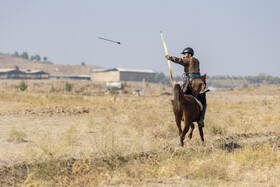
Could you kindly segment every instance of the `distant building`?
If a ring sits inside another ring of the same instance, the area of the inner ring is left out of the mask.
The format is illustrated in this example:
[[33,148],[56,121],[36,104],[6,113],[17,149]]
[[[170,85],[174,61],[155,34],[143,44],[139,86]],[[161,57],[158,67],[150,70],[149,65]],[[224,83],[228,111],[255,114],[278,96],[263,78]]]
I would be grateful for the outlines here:
[[35,70],[19,70],[18,67],[14,67],[16,68],[4,69],[0,69],[0,79],[48,79],[49,77],[49,73],[43,72],[45,71]]
[[152,70],[147,70],[127,69],[117,68],[113,68],[111,69],[96,69],[92,70],[91,79],[92,81],[101,82],[105,82],[124,81],[139,81],[139,82],[144,80],[147,82],[153,82],[155,81],[156,73]]
[[11,68],[9,69],[0,69],[0,78],[3,79],[17,79],[22,78],[26,75],[25,74],[22,70],[21,72],[18,68]]
[[40,70],[23,70],[21,71],[25,72],[25,78],[30,79],[48,79],[50,75],[48,75],[50,74]]

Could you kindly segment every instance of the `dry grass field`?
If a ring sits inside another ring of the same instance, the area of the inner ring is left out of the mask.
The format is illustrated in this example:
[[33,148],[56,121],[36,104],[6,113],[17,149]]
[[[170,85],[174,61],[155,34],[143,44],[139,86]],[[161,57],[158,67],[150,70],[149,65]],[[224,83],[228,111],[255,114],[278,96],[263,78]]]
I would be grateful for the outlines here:
[[[171,103],[172,95],[160,94],[160,90],[154,89],[157,85],[147,85],[145,95],[139,96],[132,95],[129,89],[126,94],[114,95],[103,95],[104,88],[100,85],[94,84],[88,81],[72,81],[73,89],[70,93],[64,90],[64,84],[68,81],[54,80],[28,82],[28,89],[23,92],[18,89],[19,81],[0,81],[0,91],[0,186],[14,185],[19,186],[142,186],[277,186],[280,182],[280,85],[272,85],[236,90],[228,90],[212,91],[207,94],[208,105],[205,122],[205,142],[201,143],[197,125],[194,131],[193,139],[186,138],[184,148],[180,147],[178,132],[173,116]],[[172,92],[172,88],[165,88],[164,92]]]

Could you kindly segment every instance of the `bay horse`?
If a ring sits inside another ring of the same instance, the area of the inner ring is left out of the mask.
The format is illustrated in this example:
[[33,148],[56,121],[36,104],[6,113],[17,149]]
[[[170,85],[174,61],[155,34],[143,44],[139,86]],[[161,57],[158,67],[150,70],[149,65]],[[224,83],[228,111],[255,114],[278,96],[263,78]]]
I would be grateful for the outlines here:
[[[181,90],[181,86],[177,83],[174,87],[174,100],[172,100],[173,110],[175,117],[176,123],[179,130],[180,142],[181,146],[184,146],[184,141],[186,133],[189,131],[189,128],[192,128],[188,137],[191,139],[193,134],[194,126],[193,122],[198,122],[200,117],[201,109],[194,96],[190,95],[185,95],[183,91]],[[204,136],[202,127],[198,126],[201,138],[201,141],[204,142]],[[181,124],[182,118],[184,121],[184,127],[182,131]]]

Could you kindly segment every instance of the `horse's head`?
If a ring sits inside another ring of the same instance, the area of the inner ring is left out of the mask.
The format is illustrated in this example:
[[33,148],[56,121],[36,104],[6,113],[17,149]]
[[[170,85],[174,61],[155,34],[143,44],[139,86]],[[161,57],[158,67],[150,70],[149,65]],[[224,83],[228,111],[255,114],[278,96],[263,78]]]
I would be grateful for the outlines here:
[[201,77],[205,84],[206,84],[206,74],[205,74],[202,76]]

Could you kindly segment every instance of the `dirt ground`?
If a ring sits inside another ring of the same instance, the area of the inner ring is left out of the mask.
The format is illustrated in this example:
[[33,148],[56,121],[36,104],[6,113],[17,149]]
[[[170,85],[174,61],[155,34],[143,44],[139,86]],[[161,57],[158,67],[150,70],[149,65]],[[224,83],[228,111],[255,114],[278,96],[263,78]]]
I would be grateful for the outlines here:
[[[266,149],[271,150],[270,154],[276,154],[274,165],[269,166],[280,172],[280,163],[278,159],[280,147],[280,86],[278,85],[238,90],[226,90],[212,91],[207,94],[208,105],[204,128],[205,138],[205,143],[201,143],[197,127],[195,128],[193,139],[185,139],[186,145],[183,149],[179,145],[179,138],[172,111],[171,102],[173,96],[165,93],[172,93],[172,89],[167,89],[161,92],[147,89],[146,95],[136,96],[129,93],[120,95],[93,94],[99,92],[89,92],[85,89],[82,93],[61,91],[50,92],[51,85],[63,84],[56,82],[40,83],[23,92],[14,87],[17,82],[7,83],[1,85],[6,85],[6,89],[1,89],[0,96],[0,169],[0,181],[9,180],[13,181],[10,168],[23,163],[32,163],[47,158],[78,160],[91,155],[96,158],[103,158],[117,152],[121,155],[133,159],[129,155],[139,154],[150,155],[150,153],[167,151],[171,158],[179,152],[195,151],[199,156],[203,149],[212,154],[204,155],[201,162],[207,163],[208,159],[212,160],[210,155],[228,155],[223,159],[237,159],[239,150],[245,151],[248,155],[255,150]],[[259,180],[257,175],[262,175],[261,171],[254,176],[251,170],[235,170],[226,168],[227,178],[217,178],[210,176],[188,178],[178,174],[172,173],[172,168],[178,160],[167,160],[163,162],[166,170],[162,173],[171,172],[167,175],[160,174],[167,180],[159,180],[159,169],[163,164],[157,165],[157,173],[144,178],[138,177],[133,178],[141,178],[139,185],[144,184],[150,186],[162,186],[190,184],[196,186],[216,184],[234,186],[238,183],[242,186],[259,185],[273,185],[279,182],[279,174],[266,174],[266,179]],[[26,171],[21,180],[8,183],[2,183],[3,185],[20,184],[28,184],[30,174]],[[126,178],[128,182],[111,182],[111,184],[124,185],[134,185]],[[240,171],[247,176],[247,178],[234,173]],[[239,178],[238,182],[233,180],[233,176]],[[89,87],[95,87],[90,82]],[[122,170],[127,171],[127,166]],[[36,89],[40,88],[45,86],[45,89]],[[98,185],[104,184],[99,181]],[[242,168],[246,166],[239,164]],[[170,165],[166,164],[170,161]]]

